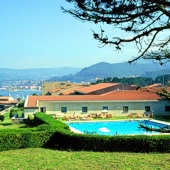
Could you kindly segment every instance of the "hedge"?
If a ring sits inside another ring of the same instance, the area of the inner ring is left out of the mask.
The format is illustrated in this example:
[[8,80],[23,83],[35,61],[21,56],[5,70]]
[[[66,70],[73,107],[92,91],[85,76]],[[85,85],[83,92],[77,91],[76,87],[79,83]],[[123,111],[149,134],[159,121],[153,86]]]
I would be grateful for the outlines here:
[[63,131],[58,131],[54,133],[54,135],[49,139],[51,140],[50,144],[59,149],[69,149],[78,151],[79,150],[94,151],[121,152],[170,152],[170,135],[148,136],[144,135],[126,136],[105,136],[91,135],[75,134],[71,134],[68,132]]
[[43,113],[36,113],[33,122],[37,127],[32,128],[7,130],[0,130],[0,150],[8,150],[12,149],[41,147],[50,148],[79,151],[80,150],[92,151],[123,152],[166,152],[170,153],[170,135],[155,135],[149,136],[145,135],[123,136],[108,136],[77,134],[74,133],[69,130],[69,126],[62,122],[54,119],[50,116]]
[[16,132],[5,132],[7,133],[0,134],[0,151],[15,149],[28,148],[30,148],[43,147],[53,134],[55,132],[50,132],[34,131],[18,131]]

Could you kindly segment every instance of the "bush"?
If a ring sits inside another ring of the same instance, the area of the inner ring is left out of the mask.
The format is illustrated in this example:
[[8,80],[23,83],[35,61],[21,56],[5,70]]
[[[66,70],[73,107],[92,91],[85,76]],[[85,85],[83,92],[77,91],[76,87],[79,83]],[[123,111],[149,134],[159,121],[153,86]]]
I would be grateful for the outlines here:
[[5,106],[4,105],[0,105],[0,111],[4,110],[5,108]]
[[3,122],[5,118],[4,115],[0,115],[0,119],[2,123]]
[[25,120],[25,123],[30,124],[34,124],[33,121],[34,123],[33,119],[34,121],[34,115],[32,114],[28,114],[28,119]]
[[9,131],[5,131],[2,133],[0,133],[0,151],[9,150],[25,148],[32,148],[43,147],[45,144],[53,134],[54,133],[50,133],[39,131],[32,131],[28,129],[24,130],[20,130],[14,131],[15,130]]
[[10,118],[11,118],[16,114],[18,114],[16,113],[20,110],[17,108],[12,108],[10,111]]
[[34,119],[34,115],[32,114],[28,114],[28,119],[31,121],[35,120]]

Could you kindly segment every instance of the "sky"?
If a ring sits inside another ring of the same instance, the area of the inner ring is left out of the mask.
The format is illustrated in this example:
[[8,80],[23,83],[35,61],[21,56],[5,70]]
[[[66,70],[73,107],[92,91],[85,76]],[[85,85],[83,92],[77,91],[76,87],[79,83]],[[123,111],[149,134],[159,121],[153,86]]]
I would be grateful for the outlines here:
[[[19,69],[36,68],[69,67],[84,68],[100,62],[116,63],[127,62],[132,56],[134,50],[132,47],[125,49],[123,53],[114,51],[114,47],[107,47],[99,48],[99,42],[93,39],[93,34],[92,30],[99,31],[101,26],[85,22],[84,23],[76,19],[70,15],[66,14],[61,11],[61,5],[68,9],[71,7],[69,3],[64,0],[0,0],[0,68],[14,68]],[[122,33],[118,31],[108,27],[109,34],[113,33],[115,36]]]

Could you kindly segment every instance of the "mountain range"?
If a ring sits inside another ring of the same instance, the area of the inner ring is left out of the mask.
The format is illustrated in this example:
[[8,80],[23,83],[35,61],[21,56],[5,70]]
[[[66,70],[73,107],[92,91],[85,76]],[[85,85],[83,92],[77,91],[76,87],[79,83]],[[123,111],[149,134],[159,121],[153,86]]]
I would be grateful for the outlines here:
[[86,81],[90,82],[94,81],[98,78],[117,77],[121,78],[124,77],[130,77],[134,76],[149,77],[154,78],[160,75],[170,74],[170,63],[167,64],[162,66],[153,64],[153,63],[149,64],[145,63],[141,64],[142,63],[138,63],[134,65],[131,65],[127,63],[114,63],[112,64],[104,62],[101,62],[88,67],[82,68],[67,67],[51,68],[47,68],[25,69],[14,69],[0,68],[0,81],[17,80],[32,80],[53,81],[64,81],[79,82]]
[[42,68],[24,69],[16,69],[0,68],[0,81],[17,80],[45,80],[55,76],[59,77],[70,74],[74,74],[81,70],[81,68],[67,67],[60,67],[58,68]]
[[144,64],[138,63],[134,65],[131,65],[127,63],[116,63],[112,64],[104,62],[100,62],[102,63],[98,63],[89,67],[87,67],[76,73],[65,76],[59,77],[53,77],[47,80],[52,81],[68,81],[75,82],[88,81],[92,82],[96,80],[98,78],[117,77],[121,78],[124,77],[140,76],[141,77],[150,77],[154,79],[155,78],[160,75],[169,74],[170,72],[170,63],[163,66],[152,64]]

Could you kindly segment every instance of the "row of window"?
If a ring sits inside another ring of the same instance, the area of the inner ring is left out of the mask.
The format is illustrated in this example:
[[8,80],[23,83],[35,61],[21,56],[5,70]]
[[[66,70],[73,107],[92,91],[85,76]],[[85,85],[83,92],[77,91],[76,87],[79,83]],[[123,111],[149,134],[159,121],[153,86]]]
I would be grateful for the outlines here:
[[[123,112],[128,112],[129,111],[129,107],[127,106],[123,106]],[[62,113],[66,113],[67,111],[67,107],[61,107],[61,111]],[[146,112],[150,112],[151,110],[150,106],[145,106],[145,110]],[[82,112],[86,113],[87,111],[88,113],[88,107],[82,107]],[[165,106],[165,112],[169,112],[170,110],[170,106]],[[46,107],[41,107],[40,110],[42,112],[46,112]],[[103,110],[108,110],[108,106],[103,106]]]
[[[61,107],[61,111],[62,113],[66,113],[67,111],[67,107]],[[88,107],[82,107],[82,112],[88,112]],[[104,106],[103,109],[104,110],[108,110],[108,106]]]
[[[128,106],[123,106],[123,112],[128,112],[129,108]],[[146,112],[150,112],[151,110],[150,106],[145,106],[145,110]],[[170,110],[170,106],[165,106],[165,112],[169,112]]]

